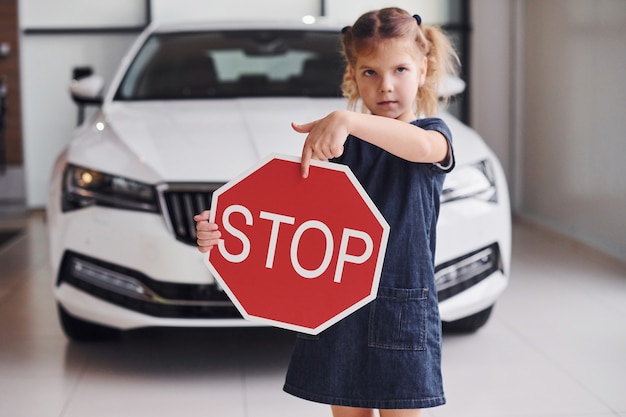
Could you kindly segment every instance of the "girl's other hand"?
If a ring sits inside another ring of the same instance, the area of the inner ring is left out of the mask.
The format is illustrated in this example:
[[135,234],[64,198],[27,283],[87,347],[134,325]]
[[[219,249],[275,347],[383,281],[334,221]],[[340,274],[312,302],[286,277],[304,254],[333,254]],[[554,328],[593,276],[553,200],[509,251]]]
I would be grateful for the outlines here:
[[343,111],[335,111],[323,118],[315,121],[303,124],[292,123],[292,127],[296,132],[308,134],[303,145],[301,163],[303,179],[308,176],[311,159],[326,161],[331,158],[340,157],[343,153],[343,146],[349,133],[347,126],[347,112]]
[[210,212],[211,211],[207,210],[193,217],[196,222],[197,238],[198,250],[203,253],[209,252],[218,242],[221,236],[221,233],[218,229],[217,224],[209,222]]

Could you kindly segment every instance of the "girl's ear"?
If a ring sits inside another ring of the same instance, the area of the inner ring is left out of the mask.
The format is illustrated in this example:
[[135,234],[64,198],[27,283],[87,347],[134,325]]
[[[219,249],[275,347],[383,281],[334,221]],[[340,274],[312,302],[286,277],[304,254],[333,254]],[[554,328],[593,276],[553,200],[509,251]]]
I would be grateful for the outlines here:
[[352,65],[348,65],[348,74],[349,78],[350,78],[354,81],[356,81],[355,75],[355,71]]
[[348,66],[348,76],[350,80],[351,81],[352,81],[355,89],[358,93],[358,91],[359,90],[356,78],[356,72],[353,66],[349,65]]

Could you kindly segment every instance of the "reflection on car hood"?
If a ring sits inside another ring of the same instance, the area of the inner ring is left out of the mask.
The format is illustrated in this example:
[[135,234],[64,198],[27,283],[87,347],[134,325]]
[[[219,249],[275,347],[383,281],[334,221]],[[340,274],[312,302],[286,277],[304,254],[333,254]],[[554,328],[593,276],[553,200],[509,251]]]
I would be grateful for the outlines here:
[[262,158],[272,153],[281,153],[299,156],[305,136],[292,131],[291,122],[304,123],[323,116],[333,110],[346,107],[343,99],[313,99],[309,98],[279,99],[256,99],[206,100],[113,103],[106,111],[107,121],[119,140],[164,181],[227,181],[250,168]]

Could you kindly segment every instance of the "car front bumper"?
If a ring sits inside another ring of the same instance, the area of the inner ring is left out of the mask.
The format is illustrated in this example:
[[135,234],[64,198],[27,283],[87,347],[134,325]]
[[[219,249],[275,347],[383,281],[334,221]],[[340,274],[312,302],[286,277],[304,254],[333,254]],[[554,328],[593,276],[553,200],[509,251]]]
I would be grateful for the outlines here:
[[[78,318],[118,329],[128,329],[153,326],[193,327],[217,327],[258,326],[263,324],[244,320],[224,292],[220,290],[194,246],[178,241],[161,215],[95,206],[67,213],[54,212],[50,217],[51,256],[56,278],[54,291],[57,300],[69,313]],[[466,277],[451,288],[439,292],[440,300],[440,314],[443,321],[453,321],[478,312],[493,305],[508,284],[508,268],[510,261],[510,217],[507,205],[480,201],[464,200],[443,205],[438,227],[437,268],[439,272],[477,257],[480,264],[481,251],[492,249],[489,256],[481,256],[493,266]]]

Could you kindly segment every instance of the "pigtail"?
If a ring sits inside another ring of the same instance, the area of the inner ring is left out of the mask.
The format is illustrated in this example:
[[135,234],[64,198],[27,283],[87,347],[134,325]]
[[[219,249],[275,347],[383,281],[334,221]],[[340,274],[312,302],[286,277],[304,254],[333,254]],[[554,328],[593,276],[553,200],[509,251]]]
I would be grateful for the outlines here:
[[359,95],[358,88],[355,80],[351,73],[351,66],[355,65],[356,58],[353,43],[353,35],[351,26],[347,26],[342,29],[342,54],[346,63],[341,88],[343,97],[347,99],[347,106],[349,110],[356,110],[356,106],[360,96]]
[[[447,77],[457,74],[460,61],[448,37],[444,34],[440,28],[432,26],[422,25],[421,29],[426,40],[427,71],[424,83],[418,90],[417,99],[417,113],[429,116],[433,115],[438,111],[439,97],[439,90],[440,84],[447,82]],[[448,102],[449,97],[442,97],[444,104]]]
[[356,83],[353,77],[351,76],[349,66],[346,67],[343,77],[343,81],[341,87],[343,97],[347,99],[347,106],[349,110],[355,111],[360,96],[358,90]]

